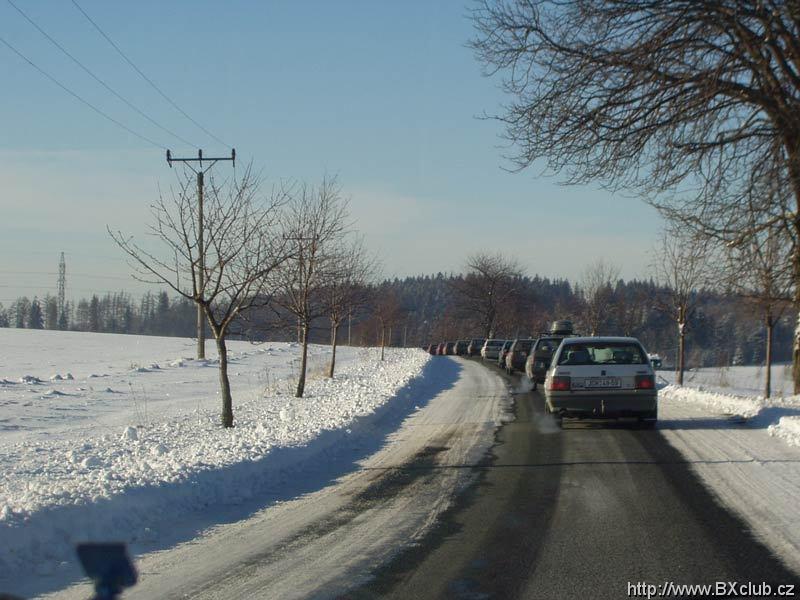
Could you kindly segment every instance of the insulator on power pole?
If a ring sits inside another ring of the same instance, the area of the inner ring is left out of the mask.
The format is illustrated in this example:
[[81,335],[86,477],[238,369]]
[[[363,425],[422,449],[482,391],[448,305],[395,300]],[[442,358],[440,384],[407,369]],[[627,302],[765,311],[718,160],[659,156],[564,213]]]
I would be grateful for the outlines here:
[[[198,149],[198,154],[196,158],[182,157],[173,158],[167,149],[167,160],[170,166],[172,162],[180,162],[192,169],[197,174],[198,192],[198,251],[200,256],[198,277],[202,291],[204,254],[203,233],[204,229],[203,220],[203,189],[204,173],[209,170],[219,161],[235,161],[235,151],[231,151],[231,158],[213,157],[205,160],[209,165],[204,168],[202,149]],[[205,320],[202,307],[198,301],[197,310],[197,324],[198,358],[205,358]],[[194,161],[199,163],[198,170],[191,166]]]

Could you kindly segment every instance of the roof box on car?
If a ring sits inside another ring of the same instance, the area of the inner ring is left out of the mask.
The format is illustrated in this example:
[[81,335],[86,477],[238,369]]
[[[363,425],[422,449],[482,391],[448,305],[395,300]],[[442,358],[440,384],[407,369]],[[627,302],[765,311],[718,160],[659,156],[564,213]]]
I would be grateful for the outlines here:
[[567,320],[557,320],[552,323],[550,331],[551,334],[560,335],[571,335],[573,332],[573,325],[571,321]]

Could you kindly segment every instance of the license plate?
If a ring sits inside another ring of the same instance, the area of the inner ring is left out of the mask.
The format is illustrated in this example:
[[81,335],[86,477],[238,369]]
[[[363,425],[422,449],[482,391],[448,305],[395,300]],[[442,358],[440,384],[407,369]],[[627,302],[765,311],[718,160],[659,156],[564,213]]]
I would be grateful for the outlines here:
[[603,378],[589,378],[585,379],[584,386],[587,388],[616,388],[620,387],[620,382],[619,378],[605,377]]

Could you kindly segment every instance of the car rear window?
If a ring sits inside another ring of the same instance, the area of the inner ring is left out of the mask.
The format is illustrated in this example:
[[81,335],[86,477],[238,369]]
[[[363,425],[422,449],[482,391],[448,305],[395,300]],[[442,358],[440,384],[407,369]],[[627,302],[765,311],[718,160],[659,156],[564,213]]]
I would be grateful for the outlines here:
[[489,347],[500,347],[504,345],[504,342],[502,341],[491,341],[486,345]]
[[532,346],[533,342],[532,340],[525,340],[521,341],[518,341],[515,347],[518,350],[526,351],[530,350],[531,346]]
[[536,347],[536,352],[548,352],[553,353],[557,349],[561,342],[560,338],[555,339],[540,339]]
[[647,364],[646,355],[638,344],[632,343],[610,343],[598,342],[594,343],[568,344],[562,350],[558,361],[558,365],[581,365],[604,364]]

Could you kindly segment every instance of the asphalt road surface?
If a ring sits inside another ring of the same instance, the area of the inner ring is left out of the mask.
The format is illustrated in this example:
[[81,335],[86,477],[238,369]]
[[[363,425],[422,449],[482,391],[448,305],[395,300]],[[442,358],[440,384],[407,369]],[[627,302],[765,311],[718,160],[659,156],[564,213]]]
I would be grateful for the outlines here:
[[[377,572],[369,583],[345,595],[349,598],[540,598],[630,598],[628,584],[715,584],[719,582],[770,582],[774,593],[778,584],[794,584],[795,597],[800,597],[800,576],[790,571],[747,531],[747,525],[720,506],[694,475],[690,465],[658,432],[598,423],[568,423],[560,430],[543,410],[544,398],[537,392],[515,394],[515,420],[501,427],[485,463],[473,467],[481,472],[476,484],[446,513],[421,545],[409,548]],[[520,378],[503,375],[512,387],[520,387]]]

